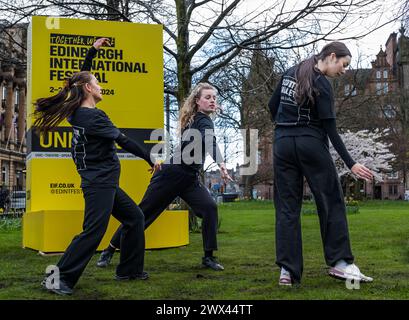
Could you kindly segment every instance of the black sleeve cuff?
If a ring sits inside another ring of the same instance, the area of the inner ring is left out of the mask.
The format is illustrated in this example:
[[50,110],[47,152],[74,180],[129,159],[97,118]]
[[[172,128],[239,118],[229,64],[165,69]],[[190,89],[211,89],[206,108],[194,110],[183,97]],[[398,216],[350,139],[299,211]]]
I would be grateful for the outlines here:
[[346,148],[344,143],[343,142],[337,131],[336,127],[336,123],[335,119],[325,119],[327,120],[322,120],[323,125],[333,146],[341,158],[350,170],[356,162],[353,160]]
[[98,50],[93,46],[91,46],[91,47],[88,51],[82,66],[81,69],[81,71],[91,71],[92,67],[92,61],[95,57],[97,53]]
[[151,167],[154,165],[151,160],[150,157],[150,153],[146,151],[146,150],[140,143],[136,141],[131,139],[125,135],[121,133],[115,141],[120,146],[125,150],[135,155],[136,156],[141,158],[148,162]]

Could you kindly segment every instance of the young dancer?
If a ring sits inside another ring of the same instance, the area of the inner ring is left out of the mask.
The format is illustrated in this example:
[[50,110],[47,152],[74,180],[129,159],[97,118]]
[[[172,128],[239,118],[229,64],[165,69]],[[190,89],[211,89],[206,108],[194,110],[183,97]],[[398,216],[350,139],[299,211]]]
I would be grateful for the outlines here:
[[[224,270],[224,268],[213,255],[213,251],[217,250],[217,234],[218,216],[217,205],[207,189],[199,180],[199,170],[203,168],[206,153],[210,153],[214,160],[218,163],[223,180],[227,181],[231,179],[224,164],[214,136],[214,126],[210,115],[216,111],[216,88],[206,83],[199,83],[191,92],[185,101],[180,111],[179,123],[181,130],[182,141],[179,150],[171,160],[169,164],[163,164],[162,169],[154,174],[142,200],[139,205],[145,216],[145,228],[152,224],[173,200],[178,196],[187,203],[198,217],[202,218],[202,231],[204,254],[202,261],[203,265],[214,270]],[[103,251],[97,264],[100,267],[107,267],[116,249],[121,247],[119,240],[123,227],[121,225],[113,237],[109,246]],[[189,136],[195,132],[198,133],[199,139],[192,140]],[[205,149],[207,139],[211,141],[210,151]],[[198,147],[195,152],[192,147],[192,143]],[[188,157],[193,157],[193,161],[185,161]]]
[[81,179],[81,187],[83,191],[85,202],[85,212],[82,232],[74,238],[57,265],[59,272],[59,283],[53,286],[47,285],[47,276],[42,285],[47,289],[58,294],[67,295],[72,294],[74,287],[92,256],[95,252],[106,231],[111,213],[116,218],[122,223],[123,229],[119,241],[122,247],[119,265],[116,270],[116,280],[148,279],[148,274],[143,271],[144,263],[144,217],[142,211],[126,193],[119,187],[120,163],[116,153],[115,142],[123,148],[148,162],[156,170],[159,166],[152,164],[149,153],[144,150],[143,146],[122,134],[112,123],[104,111],[96,108],[96,104],[102,100],[101,89],[96,78],[89,72],[83,70],[90,70],[92,59],[100,47],[105,44],[109,45],[108,39],[102,38],[96,41],[89,51],[80,73],[75,74],[67,80],[62,90],[56,95],[50,97],[38,99],[35,103],[36,108],[34,114],[35,118],[34,127],[43,135],[54,128],[66,118],[73,128],[72,149],[72,156]]
[[334,163],[329,152],[328,137],[336,150],[352,172],[360,178],[372,179],[371,171],[351,158],[337,132],[336,126],[333,91],[331,85],[326,77],[336,77],[345,73],[345,69],[351,62],[351,53],[342,42],[333,42],[326,45],[319,54],[311,57],[285,72],[270,101],[269,106],[273,119],[276,123],[274,149],[274,200],[276,212],[276,263],[281,269],[279,285],[290,285],[294,283],[300,283],[303,269],[302,244],[300,218],[303,188],[303,176],[305,176],[314,196],[317,207],[326,263],[330,266],[329,275],[337,278],[346,279],[352,278],[364,282],[372,281],[371,277],[365,277],[354,263],[354,258],[351,251],[343,193]]

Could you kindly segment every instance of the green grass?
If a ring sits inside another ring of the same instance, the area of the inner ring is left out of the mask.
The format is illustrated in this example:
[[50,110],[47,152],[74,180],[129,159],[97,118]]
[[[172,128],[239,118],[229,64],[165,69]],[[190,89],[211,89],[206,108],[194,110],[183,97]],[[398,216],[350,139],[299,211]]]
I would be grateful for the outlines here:
[[[39,285],[46,266],[57,262],[58,257],[41,257],[35,251],[21,249],[21,232],[17,222],[14,227],[0,228],[0,299],[184,299],[238,299],[242,300],[251,299],[409,299],[409,203],[394,201],[373,201],[360,204],[360,214],[348,214],[351,242],[357,264],[365,274],[373,276],[375,280],[370,284],[361,284],[360,290],[347,290],[344,282],[326,276],[327,268],[324,261],[317,216],[312,214],[302,215],[304,256],[304,273],[301,287],[283,288],[277,285],[279,271],[275,264],[274,225],[274,210],[271,202],[260,201],[255,202],[228,203],[220,205],[219,210],[222,221],[218,238],[220,250],[216,253],[227,270],[223,272],[215,272],[201,268],[202,244],[201,235],[197,233],[190,234],[190,245],[180,248],[146,251],[146,269],[152,277],[147,281],[137,281],[125,283],[119,283],[113,280],[115,268],[100,269],[95,266],[98,255],[94,256],[77,285],[73,296],[64,298],[44,292]],[[117,253],[113,259],[114,265],[119,261]],[[313,207],[310,203],[305,207]]]

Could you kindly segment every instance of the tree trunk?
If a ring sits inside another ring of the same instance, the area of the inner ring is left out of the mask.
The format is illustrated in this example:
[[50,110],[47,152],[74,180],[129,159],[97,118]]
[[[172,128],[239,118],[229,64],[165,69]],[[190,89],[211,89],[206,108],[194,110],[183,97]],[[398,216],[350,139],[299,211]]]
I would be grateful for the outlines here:
[[[244,176],[243,177],[244,189],[243,196],[248,199],[254,199],[253,196],[253,191],[254,175],[246,175]],[[249,133],[248,135],[246,131],[244,139],[245,143],[245,156],[249,156],[250,154],[250,138]]]
[[120,14],[117,13],[121,11],[120,10],[119,0],[107,0],[107,11],[108,15],[107,16],[107,20],[114,21],[120,21],[121,19],[121,18]]
[[177,76],[178,80],[177,95],[178,105],[180,110],[183,103],[183,101],[189,93],[191,88],[192,76],[190,70],[190,59],[188,55],[189,51],[189,32],[188,27],[189,21],[187,21],[187,8],[185,0],[175,0],[177,17],[178,31],[178,35],[176,43],[177,47]]
[[252,181],[253,176],[247,176],[249,175],[245,176],[244,177],[244,185],[243,196],[247,199],[253,199],[253,188]]

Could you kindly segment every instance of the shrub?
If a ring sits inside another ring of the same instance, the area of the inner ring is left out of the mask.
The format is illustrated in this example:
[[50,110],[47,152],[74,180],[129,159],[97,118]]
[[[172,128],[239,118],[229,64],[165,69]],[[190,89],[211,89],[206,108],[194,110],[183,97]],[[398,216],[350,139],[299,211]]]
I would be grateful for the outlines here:
[[0,220],[0,230],[3,231],[12,231],[21,230],[21,219],[19,218],[15,218],[1,217]]
[[356,200],[350,197],[351,198],[347,198],[345,203],[346,207],[346,212],[348,213],[355,214],[359,213],[359,202]]

